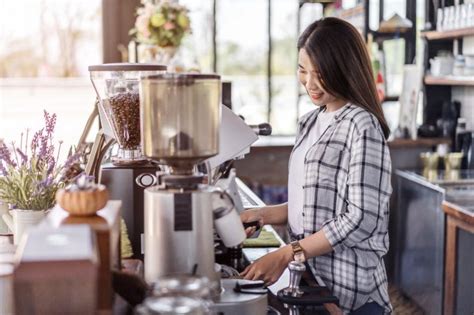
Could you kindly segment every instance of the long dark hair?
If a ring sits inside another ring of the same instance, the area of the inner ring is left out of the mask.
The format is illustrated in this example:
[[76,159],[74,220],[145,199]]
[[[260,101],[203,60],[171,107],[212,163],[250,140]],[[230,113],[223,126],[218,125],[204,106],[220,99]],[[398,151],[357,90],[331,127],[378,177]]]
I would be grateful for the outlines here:
[[329,93],[337,97],[348,101],[367,110],[377,118],[382,128],[385,137],[388,138],[390,131],[384,116],[377,93],[370,60],[365,44],[361,35],[350,23],[337,18],[328,17],[317,21],[308,26],[299,38],[297,46],[298,50],[305,49],[321,78],[322,87]]

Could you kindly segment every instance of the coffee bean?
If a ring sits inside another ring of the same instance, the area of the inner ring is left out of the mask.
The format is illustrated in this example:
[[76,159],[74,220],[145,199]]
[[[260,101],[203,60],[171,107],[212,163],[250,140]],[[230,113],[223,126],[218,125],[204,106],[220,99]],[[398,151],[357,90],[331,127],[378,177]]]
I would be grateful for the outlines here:
[[138,148],[140,144],[140,112],[139,93],[126,92],[117,94],[109,98],[110,108],[113,120],[113,122],[118,138],[117,140],[119,144],[123,149],[134,150]]

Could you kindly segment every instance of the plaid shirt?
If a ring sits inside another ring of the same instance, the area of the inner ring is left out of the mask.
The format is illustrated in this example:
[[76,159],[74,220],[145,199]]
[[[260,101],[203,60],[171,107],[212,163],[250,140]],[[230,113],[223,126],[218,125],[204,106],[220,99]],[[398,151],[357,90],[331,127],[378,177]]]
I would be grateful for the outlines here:
[[[366,110],[354,105],[346,105],[317,141],[308,151],[305,158],[305,169],[303,218],[304,236],[308,236],[322,229],[333,249],[331,253],[310,259],[309,264],[314,274],[320,276],[326,284],[339,299],[340,307],[346,312],[354,310],[371,300],[384,307],[386,313],[392,312],[387,289],[387,278],[383,258],[389,247],[388,233],[389,201],[392,189],[390,181],[391,173],[391,161],[388,148],[381,128],[376,118]],[[314,125],[320,109],[316,109],[302,117],[299,123],[295,149]]]

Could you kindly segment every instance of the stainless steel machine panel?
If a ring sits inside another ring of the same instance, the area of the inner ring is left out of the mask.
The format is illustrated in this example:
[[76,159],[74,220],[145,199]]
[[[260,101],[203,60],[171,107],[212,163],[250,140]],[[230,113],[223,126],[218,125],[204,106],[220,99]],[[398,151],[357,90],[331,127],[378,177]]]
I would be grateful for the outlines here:
[[222,292],[219,298],[216,299],[213,309],[217,314],[232,315],[244,315],[242,314],[262,315],[267,314],[267,294],[247,294],[237,293],[233,290],[237,282],[245,284],[246,280],[228,279],[222,279],[221,282],[222,288]]
[[176,190],[161,190],[157,187],[150,187],[145,190],[144,202],[145,240],[145,280],[152,284],[158,277],[178,273],[193,273],[207,277],[212,281],[217,283],[218,277],[214,267],[213,215],[212,202],[212,191],[208,189],[180,192]]
[[140,84],[140,98],[142,143],[145,156],[154,160],[162,160],[168,165],[183,170],[190,170],[194,165],[207,158],[216,155],[219,149],[219,129],[221,112],[220,101],[220,76],[211,74],[168,74],[142,77]]

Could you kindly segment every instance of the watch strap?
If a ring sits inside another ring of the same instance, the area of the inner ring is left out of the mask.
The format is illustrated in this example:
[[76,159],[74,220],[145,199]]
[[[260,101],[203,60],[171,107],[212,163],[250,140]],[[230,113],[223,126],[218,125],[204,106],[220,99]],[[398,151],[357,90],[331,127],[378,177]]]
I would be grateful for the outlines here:
[[300,244],[299,241],[294,241],[290,243],[292,248],[293,253],[293,257],[295,261],[300,262],[302,263],[306,261],[306,257],[305,257],[303,249]]

